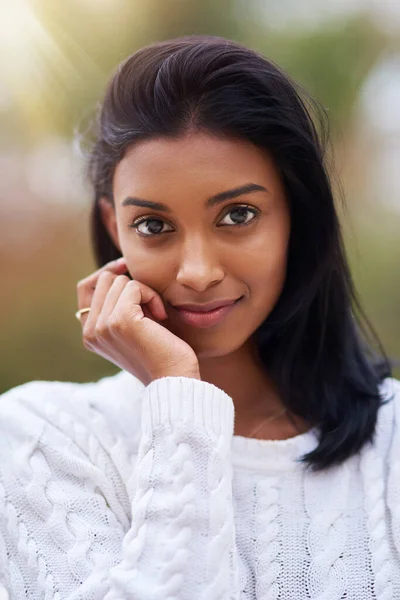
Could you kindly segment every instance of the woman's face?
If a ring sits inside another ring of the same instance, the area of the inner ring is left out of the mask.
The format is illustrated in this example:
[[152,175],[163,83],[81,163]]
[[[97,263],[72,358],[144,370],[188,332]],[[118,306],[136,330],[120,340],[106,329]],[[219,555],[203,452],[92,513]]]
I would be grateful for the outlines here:
[[[132,146],[117,166],[113,181],[115,208],[105,218],[107,228],[126,260],[131,276],[155,290],[163,300],[169,318],[161,323],[190,345],[200,359],[226,355],[242,347],[273,309],[284,286],[290,226],[290,217],[282,182],[270,156],[251,143],[243,140],[217,138],[205,133],[194,133],[178,139],[155,139]],[[186,322],[174,305],[191,303],[202,304],[222,300],[239,300],[216,324],[200,327]],[[136,205],[144,202],[159,204],[153,207]]]

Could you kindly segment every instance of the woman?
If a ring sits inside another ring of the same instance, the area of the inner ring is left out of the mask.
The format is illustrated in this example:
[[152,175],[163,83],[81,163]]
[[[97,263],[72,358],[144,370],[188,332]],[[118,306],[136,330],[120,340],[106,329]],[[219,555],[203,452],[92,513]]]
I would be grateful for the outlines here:
[[1,396],[0,541],[1,578],[13,598],[102,599],[288,599],[400,599],[400,383],[392,378],[387,358],[378,361],[369,348],[362,330],[329,181],[324,164],[323,148],[305,102],[287,76],[263,56],[232,41],[212,36],[190,36],[147,46],[124,61],[110,81],[101,107],[97,139],[90,156],[89,172],[94,189],[93,238],[99,269],[78,283],[78,313],[85,347],[117,365],[122,371],[95,383],[30,382]]

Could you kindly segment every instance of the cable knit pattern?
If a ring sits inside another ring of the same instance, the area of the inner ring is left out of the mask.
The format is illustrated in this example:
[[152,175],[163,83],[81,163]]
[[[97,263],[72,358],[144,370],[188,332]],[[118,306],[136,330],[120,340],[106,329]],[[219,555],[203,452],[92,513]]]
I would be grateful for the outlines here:
[[145,386],[125,371],[93,383],[33,382],[13,389],[0,397],[0,584],[13,600],[390,600],[400,599],[400,382],[387,380],[381,391],[394,397],[380,409],[374,442],[336,468],[314,473],[296,461],[317,444],[316,429],[286,440],[255,440],[233,435],[234,409],[232,399],[212,384],[184,377],[165,377]]
[[[390,456],[388,460],[389,470],[389,475],[391,484],[388,488],[387,495],[388,506],[391,514],[391,519],[392,537],[397,553],[397,557],[400,562],[400,435],[396,434],[396,430],[400,430],[400,402],[394,404],[394,416],[392,424]],[[400,382],[393,382],[394,385],[388,390],[400,397]]]
[[154,490],[149,484],[153,463],[154,449],[151,447],[152,441],[150,436],[143,436],[141,448],[139,452],[137,470],[135,474],[135,485],[136,493],[133,504],[135,508],[134,518],[130,529],[128,533],[125,537],[122,545],[123,557],[121,563],[111,570],[109,575],[114,587],[107,595],[105,600],[116,600],[119,598],[135,598],[135,588],[130,589],[130,584],[138,574],[138,570],[135,567],[143,551],[145,544],[147,532],[147,526],[146,519],[148,507],[153,494]]
[[[31,573],[37,580],[34,592],[47,600],[51,598],[58,600],[60,597],[56,589],[53,575],[49,571],[48,567],[45,560],[41,555],[36,543],[34,539],[28,539],[27,529],[24,523],[19,517],[16,507],[10,502],[6,506],[6,510],[7,530],[9,534],[9,540],[12,542],[18,553],[18,558],[23,560],[26,565],[29,566]],[[16,562],[10,570],[10,578],[12,582],[16,576],[21,583],[23,580],[23,572],[17,572],[18,568]]]
[[262,600],[276,600],[280,595],[280,586],[278,582],[278,577],[282,568],[280,555],[281,551],[278,535],[279,533],[279,523],[278,519],[279,511],[279,483],[277,477],[271,477],[257,483],[255,497],[256,497],[255,512],[255,540],[254,553],[256,557],[255,567],[256,581],[256,598]]
[[375,575],[374,592],[377,600],[390,600],[394,598],[392,564],[388,541],[388,530],[386,521],[385,480],[385,464],[381,457],[387,453],[388,436],[393,420],[393,406],[384,406],[381,410],[376,430],[377,434],[374,445],[369,445],[363,448],[360,459],[360,467],[363,478],[365,497],[365,507],[370,537],[371,554],[373,570]]
[[[308,552],[310,556],[310,563],[307,588],[309,597],[315,600],[340,600],[345,592],[348,576],[342,556],[346,543],[347,530],[344,520],[345,510],[348,498],[348,491],[350,471],[349,465],[346,464],[339,468],[331,469],[329,474],[321,473],[311,475],[307,473],[304,478],[304,499],[307,513],[310,517],[310,521],[306,539]],[[330,495],[325,492],[328,482],[334,491]]]
[[183,573],[186,568],[189,557],[188,545],[192,535],[192,524],[195,514],[195,499],[196,491],[194,483],[195,475],[193,464],[192,452],[189,444],[180,441],[180,435],[173,434],[170,439],[175,448],[171,455],[170,468],[167,472],[167,479],[171,481],[171,497],[168,503],[170,508],[165,531],[166,542],[162,548],[161,561],[163,565],[160,576],[160,585],[158,591],[158,596],[160,600],[167,597],[173,600],[178,600],[183,582]]
[[[124,447],[121,448],[121,440],[117,440],[107,428],[101,415],[96,415],[94,410],[89,410],[86,418],[91,424],[90,430],[84,421],[78,422],[69,414],[48,402],[44,407],[47,419],[58,429],[66,434],[83,452],[85,456],[89,458],[91,466],[96,467],[96,477],[98,482],[107,493],[107,502],[127,530],[129,526],[127,516],[121,509],[121,501],[116,495],[117,486],[110,485],[110,481],[117,479],[122,483],[122,479],[116,468],[116,460],[110,461],[110,457],[119,456],[119,463],[130,464]],[[94,432],[98,432],[97,436]]]
[[[9,577],[9,573],[7,567],[7,556],[6,539],[1,533],[7,530],[6,512],[7,508],[6,505],[6,501],[5,488],[0,480],[0,583],[4,585],[10,586]],[[1,592],[1,586],[0,589]]]
[[[167,437],[166,443],[169,450],[170,459],[167,464],[164,473],[166,481],[171,482],[171,489],[167,496],[163,496],[162,501],[169,510],[165,520],[164,542],[162,542],[160,550],[160,576],[157,588],[152,596],[155,600],[167,598],[171,599],[178,599],[182,583],[182,572],[188,559],[188,551],[186,547],[191,537],[191,525],[194,515],[195,488],[193,484],[194,473],[190,446],[181,441],[179,431]],[[134,525],[124,541],[124,560],[121,565],[115,568],[111,574],[115,587],[115,592],[121,593],[131,590],[131,598],[140,598],[134,578],[139,574],[140,557],[144,548],[147,534],[146,518],[151,518],[150,502],[153,496],[154,488],[149,487],[152,473],[154,460],[153,451],[149,446],[152,439],[148,437],[143,446],[144,458],[138,462],[138,472],[143,475],[136,481],[137,495],[134,501],[135,511]],[[112,594],[106,598],[118,598],[118,595]],[[134,585],[130,588],[130,579]],[[158,510],[162,510],[162,504]]]
[[207,558],[206,579],[209,582],[202,595],[203,600],[222,600],[229,597],[232,586],[232,563],[236,560],[232,554],[234,541],[232,537],[232,488],[231,484],[232,474],[228,460],[230,452],[230,446],[225,437],[219,435],[215,448],[211,453],[208,465],[208,486],[210,491],[209,524],[209,537],[211,541]]

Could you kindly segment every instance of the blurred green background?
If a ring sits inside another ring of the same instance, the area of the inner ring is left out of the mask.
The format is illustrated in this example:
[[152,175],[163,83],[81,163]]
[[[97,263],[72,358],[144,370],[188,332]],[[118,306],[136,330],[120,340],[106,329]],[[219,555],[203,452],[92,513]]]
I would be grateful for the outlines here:
[[[61,3],[48,0],[0,0],[0,274],[1,278],[0,319],[1,343],[0,392],[31,379],[89,381],[117,371],[116,367],[82,347],[80,327],[74,316],[76,308],[76,282],[95,269],[89,241],[89,213],[91,192],[84,180],[84,159],[74,137],[74,128],[85,129],[101,97],[106,83],[118,63],[141,46],[154,41],[192,33],[218,34],[241,42],[273,59],[323,104],[331,118],[331,147],[328,155],[353,276],[364,307],[389,356],[400,359],[400,53],[400,4],[385,0],[329,0],[323,3],[317,0],[146,0],[65,0]],[[400,368],[395,368],[395,376],[400,377]],[[341,205],[344,196],[347,208]]]

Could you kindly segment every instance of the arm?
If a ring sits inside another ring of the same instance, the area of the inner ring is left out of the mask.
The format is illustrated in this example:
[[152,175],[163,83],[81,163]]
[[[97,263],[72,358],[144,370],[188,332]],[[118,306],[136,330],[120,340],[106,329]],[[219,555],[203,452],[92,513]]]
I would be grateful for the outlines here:
[[[135,465],[116,468],[117,457],[122,457],[121,440],[116,440],[113,447],[107,447],[107,434],[97,421],[75,423],[54,405],[45,411],[50,424],[45,426],[30,413],[23,415],[12,407],[8,416],[14,423],[7,426],[8,435],[18,425],[22,437],[12,436],[17,467],[15,478],[12,469],[7,478],[8,525],[0,524],[0,533],[8,547],[8,571],[12,563],[13,572],[11,597],[22,600],[27,582],[35,588],[38,599],[52,593],[57,600],[131,600],[239,598],[231,481],[230,447],[233,430],[233,402],[223,391],[208,383],[184,377],[169,377],[153,381],[141,393],[142,427]],[[36,432],[22,452],[27,435],[21,428],[21,421],[32,420],[28,430]],[[123,481],[128,498],[123,499],[119,484],[121,473],[132,473]]]
[[235,533],[232,501],[230,449],[233,426],[233,404],[229,396],[210,384],[193,379],[181,378],[164,378],[152,382],[144,392],[142,411],[142,433],[136,469],[129,486],[134,494],[132,505],[132,525],[123,542],[123,560],[110,573],[111,592],[106,596],[107,600],[125,597],[140,600],[162,598],[207,598],[235,598],[237,591],[236,574]]
[[390,524],[393,542],[399,557],[400,555],[400,381],[393,378],[389,378],[385,380],[383,387],[384,395],[390,397],[391,401],[393,414],[392,435],[385,467],[387,471],[387,504]]
[[8,564],[6,544],[5,534],[6,526],[6,521],[5,514],[6,510],[5,499],[5,491],[0,478],[0,600],[8,600],[8,595],[7,590],[9,590],[11,586],[10,585]]

